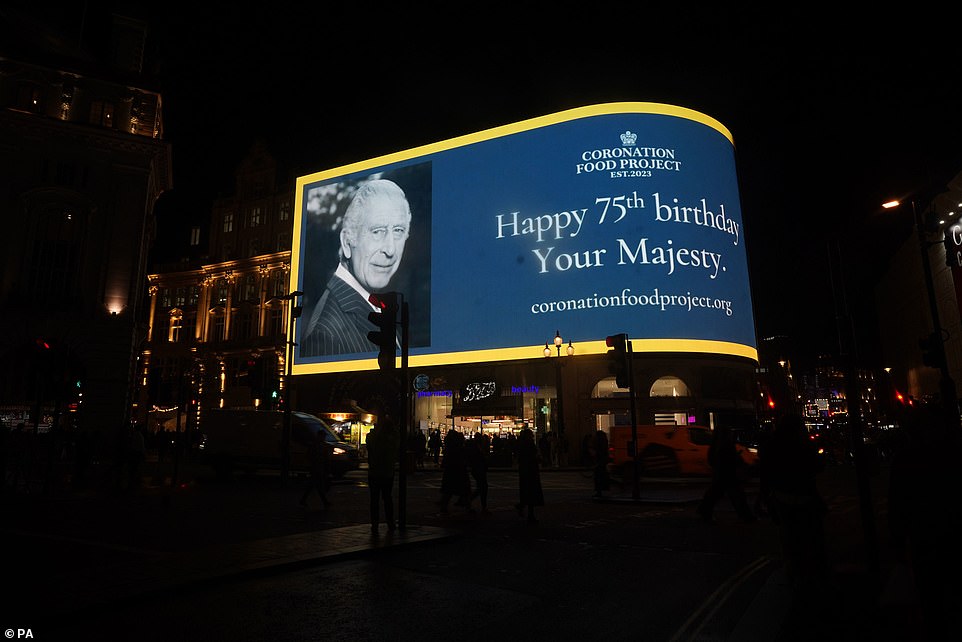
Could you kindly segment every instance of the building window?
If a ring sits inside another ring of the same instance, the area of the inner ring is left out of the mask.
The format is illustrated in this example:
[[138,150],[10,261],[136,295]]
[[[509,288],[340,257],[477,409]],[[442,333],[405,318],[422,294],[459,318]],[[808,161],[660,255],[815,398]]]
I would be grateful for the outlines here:
[[222,313],[215,313],[213,317],[213,325],[211,331],[210,340],[213,342],[219,342],[224,340],[224,335],[226,319],[225,315]]
[[232,212],[228,212],[224,214],[223,223],[223,232],[228,233],[233,231],[233,227],[234,219]]
[[160,293],[160,302],[162,308],[167,308],[171,307],[171,291],[167,288],[161,288]]
[[286,201],[281,204],[279,210],[279,215],[278,217],[280,221],[286,221],[290,219],[290,211],[291,209],[290,202]]
[[190,342],[194,341],[196,332],[196,312],[189,312],[184,315],[182,322],[182,335],[184,338],[185,342]]
[[189,287],[187,305],[196,305],[199,300],[200,290],[199,286],[194,285]]
[[250,308],[244,308],[236,318],[235,323],[232,324],[232,331],[235,339],[240,340],[244,340],[250,338],[252,325],[252,314]]
[[253,274],[249,274],[244,279],[243,283],[242,300],[248,301],[257,300],[257,277]]
[[252,257],[258,255],[260,251],[260,239],[254,238],[249,240],[248,255]]
[[688,419],[688,414],[684,412],[654,412],[654,425],[677,426],[687,425]]
[[222,305],[227,302],[228,290],[228,285],[226,279],[221,279],[218,283],[215,291],[216,303]]
[[686,397],[691,396],[688,386],[682,379],[672,376],[666,376],[660,378],[653,383],[648,394],[652,397]]
[[186,288],[182,287],[175,288],[174,301],[174,305],[179,307],[183,307],[186,303]]
[[283,270],[275,270],[272,275],[271,280],[271,297],[279,297],[286,294],[286,276]]
[[270,309],[269,328],[269,334],[274,336],[283,334],[284,330],[283,321],[283,309],[280,307],[274,307]]
[[82,263],[84,251],[83,243],[85,226],[83,213],[57,203],[51,203],[30,214],[35,220],[33,234],[25,241],[31,244],[29,291],[34,300],[47,302],[63,298],[65,302],[74,300],[79,289],[76,285],[80,272],[78,266]]
[[292,249],[291,235],[288,233],[283,233],[277,235],[277,241],[275,251],[283,251]]
[[91,103],[90,118],[90,123],[96,125],[109,128],[113,128],[114,110],[114,104],[103,101],[94,101]]
[[182,316],[180,315],[170,316],[170,321],[168,337],[168,342],[180,342],[182,339]]
[[200,243],[200,239],[201,231],[199,227],[192,227],[190,234],[190,246],[198,246]]
[[250,215],[250,228],[258,227],[262,221],[262,211],[260,206],[256,206],[251,209]]

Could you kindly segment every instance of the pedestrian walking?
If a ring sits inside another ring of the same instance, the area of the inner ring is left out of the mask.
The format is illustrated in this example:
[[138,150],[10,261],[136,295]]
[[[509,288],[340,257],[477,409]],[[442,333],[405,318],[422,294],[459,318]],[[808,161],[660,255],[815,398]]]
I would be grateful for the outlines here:
[[800,416],[792,414],[779,419],[772,434],[760,456],[761,484],[768,494],[771,519],[778,525],[789,578],[795,587],[809,593],[813,582],[820,582],[827,573],[823,527],[823,518],[827,508],[817,489],[817,475],[822,467],[817,450],[809,438],[804,422]]
[[551,433],[545,432],[540,437],[538,440],[538,447],[540,455],[540,461],[544,462],[546,466],[550,466],[552,461],[551,456],[552,451],[551,440]]
[[414,457],[414,464],[415,470],[424,470],[424,460],[427,447],[427,440],[424,434],[420,428],[416,427],[413,430],[411,440],[411,447]]
[[309,452],[310,462],[310,474],[307,485],[300,499],[300,504],[305,507],[312,492],[317,493],[325,510],[331,505],[327,495],[330,485],[330,457],[332,448],[325,438],[324,431],[318,430],[314,435],[312,444]]
[[428,450],[436,468],[440,465],[440,456],[442,444],[442,437],[439,429],[435,428],[431,433],[428,442]]
[[472,476],[475,482],[475,489],[472,496],[479,498],[482,513],[488,514],[487,504],[489,484],[488,479],[488,469],[489,443],[487,437],[481,433],[477,433],[470,441],[467,451],[468,457],[468,465]]
[[370,430],[366,439],[368,454],[368,480],[370,495],[370,517],[372,534],[378,534],[380,521],[380,508],[383,503],[385,521],[389,532],[393,532],[397,528],[394,519],[393,487],[396,463],[399,456],[400,436],[392,416],[382,411],[376,427]]
[[714,430],[708,453],[708,457],[712,472],[712,481],[697,508],[697,513],[706,521],[712,521],[714,507],[718,499],[727,494],[739,517],[745,522],[754,522],[756,518],[747,501],[739,474],[739,467],[742,462],[735,445],[734,434],[727,425],[719,425]]
[[529,524],[537,524],[534,508],[545,505],[540,475],[539,452],[533,433],[530,429],[526,428],[521,430],[517,440],[517,454],[519,477],[519,503],[515,505],[520,517],[526,517]]
[[441,514],[447,514],[450,501],[453,496],[458,498],[456,505],[465,507],[468,512],[473,512],[471,505],[471,493],[466,441],[463,434],[456,430],[450,430],[445,434],[444,447],[444,456],[441,462],[442,473],[441,488],[441,497],[438,503]]

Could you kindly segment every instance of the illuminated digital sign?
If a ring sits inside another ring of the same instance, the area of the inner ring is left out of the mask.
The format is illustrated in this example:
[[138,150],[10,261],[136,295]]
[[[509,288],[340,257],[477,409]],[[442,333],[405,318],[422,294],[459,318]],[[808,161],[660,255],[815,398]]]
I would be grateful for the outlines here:
[[758,358],[732,136],[724,126],[704,114],[676,106],[650,103],[612,103],[573,109],[297,178],[291,288],[303,291],[303,311],[295,332],[294,374],[377,369],[376,346],[367,339],[370,292],[399,291],[409,310],[410,365],[418,366],[536,358],[558,330],[576,345],[576,354],[604,353],[608,334],[627,332],[635,352],[697,352]]

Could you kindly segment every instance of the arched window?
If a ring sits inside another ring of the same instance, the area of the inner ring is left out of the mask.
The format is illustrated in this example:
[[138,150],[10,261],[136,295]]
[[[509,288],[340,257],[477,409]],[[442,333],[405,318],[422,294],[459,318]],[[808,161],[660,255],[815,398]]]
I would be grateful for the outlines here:
[[649,397],[686,397],[691,396],[690,390],[685,382],[680,378],[673,376],[664,376],[655,381],[649,391]]
[[591,394],[592,398],[599,398],[622,397],[627,396],[629,392],[627,388],[621,388],[617,385],[615,377],[608,377],[598,381],[595,385]]

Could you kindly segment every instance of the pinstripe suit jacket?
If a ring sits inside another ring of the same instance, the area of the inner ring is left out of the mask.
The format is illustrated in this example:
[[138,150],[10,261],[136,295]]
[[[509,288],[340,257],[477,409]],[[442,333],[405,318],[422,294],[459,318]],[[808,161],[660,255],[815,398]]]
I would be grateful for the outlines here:
[[368,320],[368,315],[372,310],[371,305],[353,288],[335,274],[328,281],[325,291],[315,307],[301,349],[301,356],[331,355],[373,351],[377,347],[367,338],[367,333],[378,328]]

